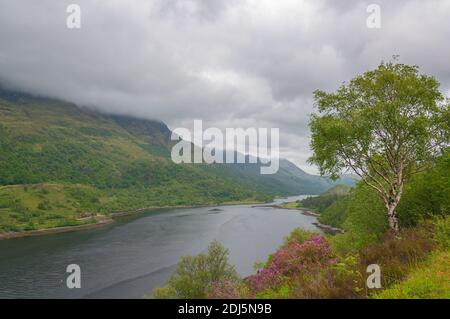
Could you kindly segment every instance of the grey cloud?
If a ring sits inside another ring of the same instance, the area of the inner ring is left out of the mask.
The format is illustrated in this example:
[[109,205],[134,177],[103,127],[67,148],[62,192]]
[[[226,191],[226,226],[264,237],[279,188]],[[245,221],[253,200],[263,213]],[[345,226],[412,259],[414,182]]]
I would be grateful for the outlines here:
[[[308,145],[308,118],[312,110],[312,92],[316,89],[332,90],[355,75],[376,66],[381,60],[388,60],[394,54],[400,54],[402,62],[419,65],[422,71],[436,76],[442,84],[442,91],[450,93],[450,68],[448,64],[450,53],[450,2],[445,0],[401,1],[377,1],[382,10],[382,28],[375,30],[366,28],[366,6],[373,1],[291,0],[231,0],[135,0],[131,1],[107,0],[18,0],[0,0],[0,83],[42,95],[48,95],[110,112],[164,120],[172,128],[191,125],[193,119],[203,119],[206,126],[223,127],[280,127],[282,155],[307,168],[306,160],[310,153]],[[82,7],[82,29],[70,30],[65,27],[66,6],[74,1]]]

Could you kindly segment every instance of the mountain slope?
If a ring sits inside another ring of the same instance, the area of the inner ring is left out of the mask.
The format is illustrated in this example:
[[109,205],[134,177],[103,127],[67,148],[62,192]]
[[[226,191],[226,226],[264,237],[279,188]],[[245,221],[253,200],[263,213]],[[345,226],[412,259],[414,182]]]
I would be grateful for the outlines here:
[[307,174],[288,161],[281,160],[279,173],[272,175],[259,175],[259,164],[200,164],[174,164],[170,158],[170,131],[164,123],[121,116],[106,115],[68,103],[19,93],[0,90],[0,230],[17,230],[42,228],[46,225],[79,223],[76,219],[86,211],[93,211],[107,214],[112,211],[133,209],[143,207],[209,204],[250,200],[269,200],[273,195],[306,194],[320,193],[331,186],[325,179]]

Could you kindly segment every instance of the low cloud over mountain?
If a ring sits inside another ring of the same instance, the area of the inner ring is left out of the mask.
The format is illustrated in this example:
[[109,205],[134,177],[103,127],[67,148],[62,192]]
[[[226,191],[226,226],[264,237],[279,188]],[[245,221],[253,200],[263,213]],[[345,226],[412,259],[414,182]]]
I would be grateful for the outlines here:
[[40,0],[0,0],[0,83],[8,87],[67,100],[117,114],[126,114],[165,121],[170,127],[191,126],[193,119],[203,119],[208,127],[279,127],[281,136],[281,154],[310,171],[315,169],[307,167],[306,160],[309,155],[307,121],[312,108],[312,92],[316,89],[333,90],[342,82],[396,54],[401,55],[401,62],[420,65],[423,72],[435,75],[442,84],[442,90],[448,94],[450,90],[450,67],[444,68],[450,55],[450,2],[445,0],[411,1],[377,1],[381,8],[381,29],[369,29],[366,25],[368,1],[235,0],[230,1],[208,0],[136,0],[132,1],[104,0],[77,0],[82,10],[80,30],[66,28],[67,6],[75,1]]

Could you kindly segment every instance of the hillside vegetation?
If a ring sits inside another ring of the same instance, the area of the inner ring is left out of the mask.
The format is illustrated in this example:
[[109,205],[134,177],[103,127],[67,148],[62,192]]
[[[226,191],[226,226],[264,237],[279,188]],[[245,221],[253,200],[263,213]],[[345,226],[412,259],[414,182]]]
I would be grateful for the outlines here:
[[[169,130],[161,122],[147,121],[140,127],[135,127],[138,131],[131,132],[118,124],[117,119],[79,108],[69,103],[12,94],[0,96],[0,186],[0,231],[17,231],[78,224],[77,218],[87,211],[102,213],[146,207],[210,204],[244,200],[267,201],[274,195],[260,192],[244,184],[233,181],[232,177],[224,178],[223,174],[194,165],[176,165],[167,158]],[[144,128],[158,128],[152,133]]]
[[434,253],[425,263],[424,263],[416,268],[410,273],[405,281],[397,284],[383,291],[375,297],[377,298],[384,299],[422,299],[426,298],[431,299],[450,299],[450,266],[450,252],[448,251]]
[[[0,90],[0,231],[18,231],[60,226],[75,225],[86,222],[77,219],[88,211],[103,214],[124,210],[149,207],[157,207],[267,201],[277,195],[313,194],[322,192],[332,186],[333,182],[327,179],[307,174],[288,161],[281,160],[279,173],[272,175],[260,175],[259,164],[174,164],[170,158],[170,150],[174,142],[170,140],[171,132],[163,122],[139,119],[130,117],[106,115],[65,102],[14,92]],[[353,179],[343,177],[343,182],[352,183]]]
[[325,192],[316,197],[309,197],[298,202],[298,207],[301,207],[321,213],[327,208],[331,205],[339,198],[348,195],[350,191],[351,187],[344,185],[336,185],[336,186]]

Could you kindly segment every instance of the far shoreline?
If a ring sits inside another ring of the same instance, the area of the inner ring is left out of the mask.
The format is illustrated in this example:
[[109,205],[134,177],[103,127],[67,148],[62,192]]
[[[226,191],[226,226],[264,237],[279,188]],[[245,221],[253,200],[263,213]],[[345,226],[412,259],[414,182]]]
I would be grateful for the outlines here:
[[[318,218],[320,215],[320,213],[314,212],[311,210],[306,208],[300,207],[287,207],[282,205],[290,202],[287,202],[282,204],[257,205],[251,206],[254,207],[265,207],[282,209],[289,210],[294,210],[299,212],[304,215]],[[341,234],[345,232],[344,229],[332,226],[332,225],[323,224],[318,221],[313,223],[315,226],[327,233],[332,234]]]
[[164,209],[177,209],[196,208],[209,207],[224,206],[247,205],[262,204],[265,202],[251,201],[246,201],[244,200],[239,202],[227,202],[215,204],[193,205],[162,206],[155,206],[143,208],[139,208],[130,210],[113,212],[108,215],[99,218],[97,217],[96,222],[71,226],[65,226],[40,229],[16,232],[0,232],[0,241],[20,238],[42,236],[62,233],[75,232],[99,228],[115,223],[115,218],[133,215],[150,211]]

